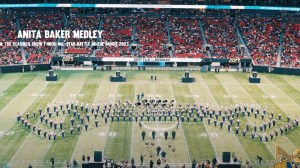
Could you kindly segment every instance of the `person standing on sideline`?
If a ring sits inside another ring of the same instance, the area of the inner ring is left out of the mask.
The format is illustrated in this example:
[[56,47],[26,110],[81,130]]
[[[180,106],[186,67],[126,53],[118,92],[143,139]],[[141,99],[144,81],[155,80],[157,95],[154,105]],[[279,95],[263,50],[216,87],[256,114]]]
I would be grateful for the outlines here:
[[141,165],[143,165],[144,157],[144,155],[142,153],[140,157]]

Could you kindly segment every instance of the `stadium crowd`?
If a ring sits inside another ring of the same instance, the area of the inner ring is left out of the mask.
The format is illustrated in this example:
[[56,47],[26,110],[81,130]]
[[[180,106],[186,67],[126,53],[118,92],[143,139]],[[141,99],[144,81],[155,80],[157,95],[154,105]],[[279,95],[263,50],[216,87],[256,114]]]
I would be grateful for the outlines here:
[[[20,39],[26,42],[54,42],[58,39],[50,38],[42,38],[44,37],[43,30],[58,30],[62,29],[63,25],[62,15],[59,13],[39,13],[33,12],[27,13],[23,12],[19,17],[20,21],[20,29],[23,30],[41,30],[42,37],[41,39],[36,39],[32,38]],[[49,62],[51,58],[51,46],[44,46],[46,45],[38,46],[31,46],[33,45],[24,47],[24,53],[28,63],[49,63]]]
[[250,50],[251,56],[253,60],[254,64],[263,65],[268,65],[275,66],[277,61],[277,57],[279,44],[279,39],[281,28],[281,18],[274,16],[275,17],[253,16],[248,16],[245,15],[238,17],[239,26],[246,41],[246,43]]
[[161,17],[138,17],[137,20],[136,31],[136,35],[134,41],[139,44],[140,48],[139,46],[136,51],[136,55],[139,57],[150,57],[155,58],[170,57],[170,55],[167,49],[168,48],[163,47],[163,45],[168,43],[166,25],[166,19]]
[[[16,30],[16,17],[13,15],[0,14],[0,35],[2,44],[4,44],[6,42],[15,42],[17,41]],[[1,54],[0,59],[0,65],[23,64],[23,60],[21,54],[21,48],[18,47],[8,46],[3,45],[1,46],[0,47]],[[9,26],[9,30],[8,28]]]
[[211,51],[212,57],[217,58],[241,58],[241,56],[237,55],[237,46],[239,43],[235,30],[233,26],[233,21],[231,18],[227,17],[214,18],[208,17],[206,17],[201,20],[204,24],[205,30],[205,34],[207,41],[208,44],[212,44],[213,45],[213,49],[211,49]]
[[103,30],[102,39],[105,42],[118,42],[119,47],[113,46],[109,46],[105,45],[99,48],[101,49],[97,50],[96,55],[98,57],[119,57],[121,56],[126,57],[130,57],[131,55],[131,51],[128,45],[122,46],[119,45],[119,42],[126,42],[128,43],[132,41],[132,26],[136,24],[136,22],[135,18],[129,17],[108,17],[103,19],[105,20],[102,30]]
[[201,33],[199,24],[196,18],[185,18],[171,17],[173,18],[169,18],[171,39],[171,43],[175,45],[174,53],[174,57],[185,58],[202,58],[207,57],[204,53],[203,48],[202,50],[203,41]]
[[[182,17],[172,16],[144,16],[140,13],[135,16],[111,16],[89,15],[66,14],[66,19],[61,12],[22,12],[12,15],[0,14],[1,39],[2,43],[10,41],[14,42],[19,41],[51,42],[58,41],[58,39],[49,38],[33,39],[16,39],[16,33],[18,28],[24,30],[57,30],[61,29],[74,30],[103,30],[102,39],[64,39],[64,42],[126,42],[123,46],[118,46],[108,45],[97,47],[62,47],[60,54],[67,54],[89,56],[95,55],[97,57],[152,57],[205,58],[209,55],[206,50],[210,51],[212,58],[246,58],[244,48],[239,47],[241,43],[234,26],[234,17],[228,15],[222,16],[207,16],[191,15]],[[280,65],[284,67],[299,67],[300,43],[299,36],[299,24],[295,23],[284,23],[281,16],[266,16],[259,14],[254,15],[246,14],[240,14],[236,16],[237,24],[249,50],[254,64],[259,65],[275,66],[278,60],[281,60]],[[53,47],[41,46],[28,46],[24,47],[0,46],[1,52],[0,65],[21,64],[25,61],[22,58],[22,50],[28,63],[49,63],[53,53]],[[282,51],[279,55],[280,35],[283,31]],[[202,22],[204,30],[204,37],[202,36],[200,20]],[[204,47],[204,40],[213,47]]]
[[287,23],[285,26],[285,29],[283,43],[283,50],[281,58],[281,66],[288,67],[298,67],[299,65],[298,61],[300,61],[300,24]]
[[[99,25],[101,18],[102,17],[96,16],[80,16],[72,14],[68,15],[67,16],[68,23],[66,29],[70,31],[77,30],[99,30]],[[92,48],[88,46],[72,47],[74,46],[66,46],[64,49],[64,54],[71,54],[88,55],[92,53]],[[70,38],[66,39],[65,40],[64,38],[65,42],[96,42],[97,40],[98,39],[79,38],[73,38],[72,32]]]

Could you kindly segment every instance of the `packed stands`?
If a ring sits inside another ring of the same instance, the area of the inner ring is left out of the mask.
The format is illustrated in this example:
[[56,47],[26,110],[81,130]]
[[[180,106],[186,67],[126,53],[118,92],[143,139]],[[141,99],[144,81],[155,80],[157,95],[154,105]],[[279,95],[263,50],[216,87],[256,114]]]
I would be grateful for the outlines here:
[[202,46],[203,44],[203,40],[201,35],[201,31],[197,19],[193,17],[191,18],[183,18],[171,17],[173,18],[169,18],[169,23],[171,39],[171,43],[175,45],[174,48],[174,57],[187,58],[200,58],[207,57],[203,52]]
[[[73,31],[74,30],[99,30],[99,26],[101,18],[97,16],[80,16],[72,14],[67,16],[68,23],[67,26],[67,30]],[[64,54],[79,54],[88,55],[92,53],[92,48],[88,46],[73,47],[67,46],[64,50]],[[98,39],[84,38],[72,38],[73,36],[71,32],[71,38],[67,39],[64,40],[67,42],[96,42],[97,40]]]
[[[40,30],[42,35],[40,39],[30,38],[23,39],[23,41],[28,42],[54,42],[57,40],[54,38],[42,38],[46,36],[44,36],[44,30],[59,30],[63,28],[63,22],[62,15],[59,13],[39,13],[32,12],[28,13],[24,13],[20,14],[20,29],[23,30]],[[30,46],[24,47],[24,50],[27,60],[28,63],[48,63],[51,58],[51,46],[47,46],[43,45],[44,46]]]
[[[136,20],[134,18],[130,17],[107,17],[104,22],[102,30],[103,30],[102,38],[102,42],[106,43],[109,42],[117,42],[118,46],[112,45],[108,46],[110,45],[101,46],[99,51],[98,49],[95,56],[99,57],[121,57],[119,56],[125,57],[129,57],[131,56],[131,52],[129,46],[129,45],[132,40],[132,25],[135,24]],[[123,43],[118,43],[120,42],[125,42],[123,46]]]
[[281,66],[288,67],[299,67],[298,61],[300,60],[300,24],[287,23],[285,26],[285,29],[283,43],[283,51],[281,59]]
[[210,50],[213,58],[239,58],[243,56],[237,54],[237,45],[239,45],[239,41],[234,28],[232,19],[228,17],[213,18],[209,17],[206,17],[202,19],[202,21],[204,26],[206,39],[207,39],[207,43],[213,45],[213,49]]
[[166,26],[166,19],[162,17],[138,17],[138,19],[136,27],[136,37],[135,42],[139,44],[141,46],[137,48],[137,49],[136,53],[138,57],[150,57],[154,58],[161,57],[159,58],[166,57],[170,57],[168,49],[163,47],[163,44],[167,44],[168,43]]
[[[17,41],[16,36],[16,30],[17,32],[16,25],[16,21],[14,16],[10,15],[6,15],[2,14],[4,15],[0,15],[0,40],[2,43],[3,44],[6,42],[15,42]],[[1,45],[3,46],[0,46],[1,53],[0,58],[0,65],[20,64],[24,63],[23,62],[21,54],[21,50],[19,47],[7,46]]]
[[247,45],[250,50],[251,56],[255,64],[260,65],[268,65],[275,66],[276,64],[279,44],[279,40],[281,27],[281,18],[275,16],[271,17],[267,17],[256,15],[258,16],[247,16],[243,15],[238,18],[239,27],[242,31],[242,33],[246,41]]

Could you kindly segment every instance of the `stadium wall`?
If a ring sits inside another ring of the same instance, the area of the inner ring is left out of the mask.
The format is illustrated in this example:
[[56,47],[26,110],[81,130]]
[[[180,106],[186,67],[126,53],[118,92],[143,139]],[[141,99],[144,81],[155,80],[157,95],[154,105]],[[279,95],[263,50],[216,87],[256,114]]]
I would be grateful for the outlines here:
[[292,68],[288,68],[276,67],[272,67],[272,68],[271,72],[269,72],[269,68],[271,67],[267,66],[253,66],[253,71],[256,71],[262,73],[268,73],[276,74],[291,75],[295,75],[300,76],[300,69]]
[[51,65],[49,64],[33,64],[31,65],[14,65],[4,66],[0,66],[2,74],[3,73],[12,73],[21,72],[38,71],[45,71],[51,69]]

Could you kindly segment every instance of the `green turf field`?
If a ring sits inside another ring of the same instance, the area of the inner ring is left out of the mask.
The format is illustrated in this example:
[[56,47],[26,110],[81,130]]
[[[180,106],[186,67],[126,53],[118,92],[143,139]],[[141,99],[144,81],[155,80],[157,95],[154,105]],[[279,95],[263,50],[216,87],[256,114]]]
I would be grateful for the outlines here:
[[[94,151],[103,151],[105,157],[120,161],[126,159],[134,158],[137,165],[139,165],[141,154],[145,155],[144,164],[149,164],[150,153],[154,153],[153,160],[157,161],[155,147],[145,144],[141,137],[142,130],[146,132],[146,141],[159,145],[167,154],[167,163],[174,166],[180,166],[184,163],[188,165],[194,160],[198,161],[211,160],[214,156],[221,157],[224,151],[233,152],[244,161],[249,160],[253,163],[253,167],[270,167],[275,159],[275,148],[278,144],[291,154],[296,148],[300,148],[300,128],[296,127],[268,142],[260,142],[258,138],[251,140],[249,133],[245,136],[235,134],[235,123],[232,131],[227,132],[227,125],[222,129],[209,124],[207,120],[180,124],[177,130],[175,121],[159,122],[155,121],[145,122],[142,129],[137,122],[117,122],[105,124],[102,118],[97,129],[94,125],[94,119],[92,115],[88,130],[72,135],[68,131],[71,126],[69,115],[54,115],[53,120],[63,122],[66,136],[63,140],[59,133],[56,141],[45,139],[16,122],[17,111],[24,115],[27,110],[30,114],[29,123],[41,125],[42,129],[52,131],[44,124],[40,123],[39,117],[33,117],[33,111],[42,108],[45,112],[46,104],[51,105],[73,100],[77,100],[81,103],[92,105],[100,103],[102,109],[104,102],[129,101],[134,103],[137,94],[144,93],[146,98],[155,97],[162,99],[175,100],[176,104],[209,104],[217,109],[231,106],[239,103],[249,105],[253,104],[267,107],[267,112],[273,111],[277,120],[278,114],[282,114],[282,120],[276,122],[281,126],[286,124],[286,116],[293,118],[300,116],[300,77],[294,76],[260,74],[262,84],[249,84],[248,79],[249,73],[244,74],[236,72],[232,73],[223,72],[219,74],[209,73],[191,72],[191,76],[196,77],[196,82],[191,84],[181,84],[180,79],[184,72],[180,71],[174,72],[165,72],[159,71],[146,72],[126,71],[129,80],[125,83],[112,83],[107,79],[116,72],[109,72],[91,71],[87,72],[79,71],[56,71],[59,77],[58,82],[45,82],[46,72],[38,72],[7,74],[1,74],[0,79],[0,162],[2,167],[9,163],[11,167],[27,167],[29,163],[36,167],[46,167],[50,166],[49,158],[54,157],[56,167],[66,167],[66,163],[75,159],[80,163],[82,154],[93,156]],[[263,123],[259,115],[257,119],[252,115],[248,117],[241,117],[241,130],[245,128],[247,123],[251,125]],[[263,156],[263,166],[257,165],[256,155]],[[150,133],[153,129],[157,130],[156,140],[152,140]],[[170,134],[174,129],[177,133],[175,141],[170,138]],[[165,140],[163,134],[164,130],[169,130],[169,139]],[[169,143],[177,149],[174,154],[168,148]],[[150,75],[157,75],[158,81],[150,81]],[[77,118],[75,123],[80,123]]]

